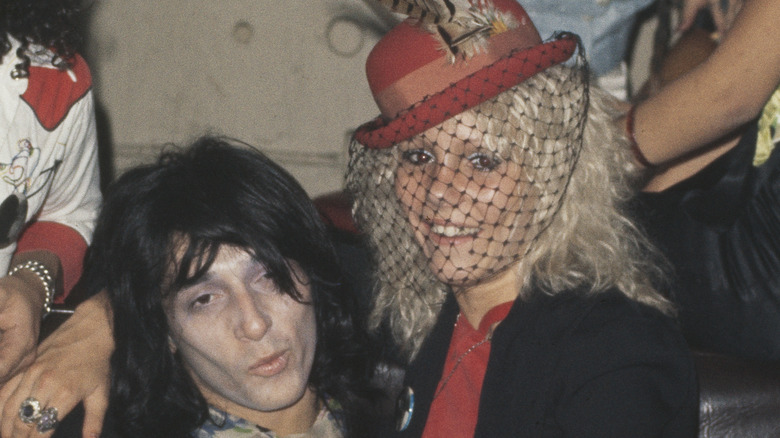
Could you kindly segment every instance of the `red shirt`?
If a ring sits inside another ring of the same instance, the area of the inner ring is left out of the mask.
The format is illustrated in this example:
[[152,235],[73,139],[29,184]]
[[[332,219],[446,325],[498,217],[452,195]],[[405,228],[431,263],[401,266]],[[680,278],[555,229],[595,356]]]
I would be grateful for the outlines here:
[[476,425],[481,391],[490,353],[490,342],[488,338],[495,324],[501,321],[506,317],[514,302],[512,301],[495,306],[483,318],[478,329],[474,329],[465,317],[459,315],[455,325],[441,379],[439,382],[424,430],[423,438],[444,438],[473,437]]

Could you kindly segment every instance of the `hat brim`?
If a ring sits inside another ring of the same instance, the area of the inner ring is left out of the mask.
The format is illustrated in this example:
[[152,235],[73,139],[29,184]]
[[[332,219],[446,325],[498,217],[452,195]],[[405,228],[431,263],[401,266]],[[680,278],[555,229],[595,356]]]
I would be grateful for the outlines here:
[[579,44],[578,36],[570,33],[562,33],[557,39],[529,48],[516,50],[495,62],[452,84],[440,92],[428,96],[391,120],[381,116],[360,126],[354,134],[354,139],[365,147],[372,149],[381,149],[390,147],[440,124],[450,118],[482,103],[517,85],[537,73],[568,60],[575,52]]

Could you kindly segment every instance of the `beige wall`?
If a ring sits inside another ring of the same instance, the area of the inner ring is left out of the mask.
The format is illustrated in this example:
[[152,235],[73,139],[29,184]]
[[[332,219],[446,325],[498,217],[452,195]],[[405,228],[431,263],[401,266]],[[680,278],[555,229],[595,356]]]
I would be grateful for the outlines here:
[[378,114],[363,76],[364,61],[371,47],[393,17],[361,0],[96,0],[93,4],[89,43],[86,52],[94,70],[98,100],[104,113],[117,174],[131,165],[152,160],[165,142],[183,143],[204,132],[230,135],[260,147],[294,174],[312,196],[341,188],[346,161],[347,140],[350,130]]
[[234,0],[224,1],[202,0],[103,0],[95,2],[87,51],[96,79],[96,93],[107,118],[117,173],[131,165],[153,159],[162,144],[169,142],[183,143],[204,132],[227,134],[258,146],[290,170],[312,195],[341,188],[346,159],[348,131],[375,116],[377,111],[363,79],[364,60],[377,37],[369,30],[335,17],[348,13],[376,21],[376,16],[358,0]]

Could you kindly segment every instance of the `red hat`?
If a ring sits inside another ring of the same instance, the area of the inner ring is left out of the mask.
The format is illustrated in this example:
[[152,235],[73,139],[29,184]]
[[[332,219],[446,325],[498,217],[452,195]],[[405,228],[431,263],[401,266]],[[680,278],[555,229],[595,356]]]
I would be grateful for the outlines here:
[[386,148],[412,137],[492,98],[539,72],[569,59],[578,47],[578,38],[571,34],[564,34],[555,40],[543,44],[536,29],[524,9],[514,0],[471,0],[473,8],[491,18],[495,15],[491,8],[509,15],[515,26],[505,30],[495,25],[487,36],[486,45],[467,59],[458,58],[453,60],[452,54],[443,49],[442,43],[433,32],[425,30],[415,19],[408,19],[392,29],[378,42],[369,55],[366,67],[368,82],[382,115],[358,128],[354,138],[367,148]]

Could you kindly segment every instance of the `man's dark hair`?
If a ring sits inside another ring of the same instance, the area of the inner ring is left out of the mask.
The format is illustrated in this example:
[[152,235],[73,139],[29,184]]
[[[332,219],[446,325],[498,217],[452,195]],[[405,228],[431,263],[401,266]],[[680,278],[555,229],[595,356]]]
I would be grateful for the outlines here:
[[81,0],[1,0],[0,5],[0,61],[11,50],[10,36],[22,43],[16,54],[22,61],[21,70],[26,73],[31,59],[25,54],[30,44],[36,44],[52,50],[56,55],[55,64],[64,68],[81,43]]
[[317,322],[317,346],[309,384],[320,397],[328,396],[343,406],[348,436],[369,436],[363,431],[372,365],[362,319],[357,316],[354,295],[345,289],[328,234],[307,194],[287,172],[260,153],[228,139],[204,137],[183,151],[164,153],[156,164],[130,170],[109,187],[86,260],[85,285],[92,294],[107,289],[113,306],[115,349],[112,359],[111,415],[122,436],[185,436],[209,419],[207,403],[182,365],[181,359],[171,352],[168,341],[169,329],[163,307],[165,297],[205,275],[223,244],[242,248],[263,264],[278,287],[299,301],[288,261],[297,262],[309,280]]

